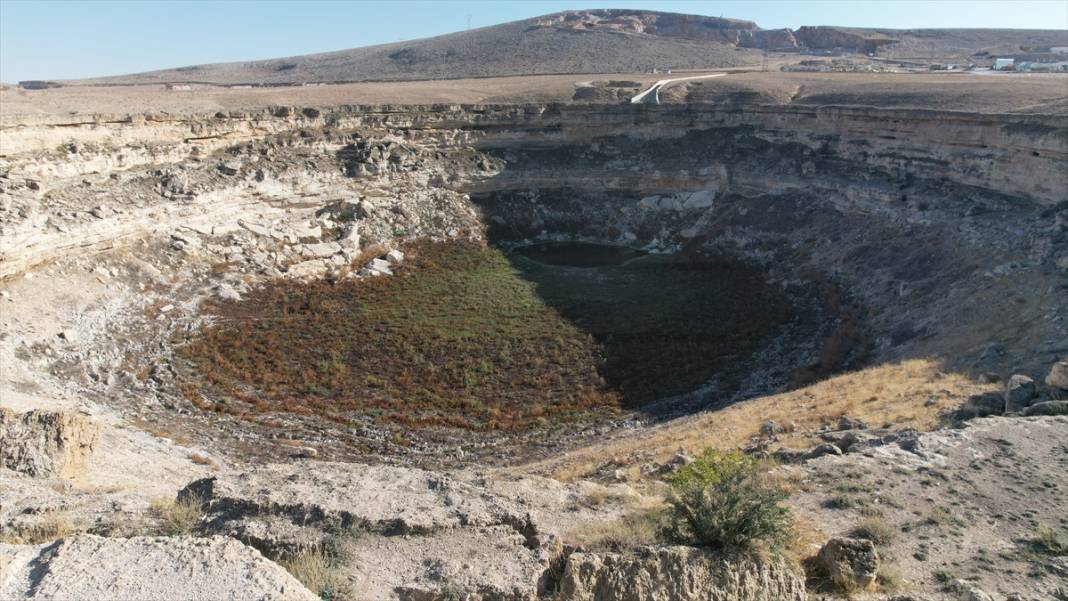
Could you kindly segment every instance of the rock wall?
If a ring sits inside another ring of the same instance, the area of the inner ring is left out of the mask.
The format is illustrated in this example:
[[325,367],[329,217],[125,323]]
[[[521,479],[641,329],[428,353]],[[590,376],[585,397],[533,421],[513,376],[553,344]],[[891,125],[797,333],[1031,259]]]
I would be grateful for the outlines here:
[[0,407],[0,467],[36,477],[76,478],[83,475],[97,439],[100,427],[86,416],[70,412],[54,412],[38,410],[17,414],[9,409]]
[[782,559],[761,560],[752,558],[732,559],[711,555],[706,551],[690,547],[662,547],[645,549],[633,555],[610,553],[574,553],[566,560],[559,587],[559,598],[570,601],[594,601],[612,599],[623,599],[635,601],[692,601],[718,599],[734,601],[803,601],[808,599],[803,572],[791,567]]
[[[881,348],[891,349],[904,340],[921,345],[947,327],[959,334],[1006,308],[996,306],[1021,286],[1042,289],[1038,303],[1022,300],[1020,341],[1064,339],[1062,325],[1025,325],[1068,264],[1068,128],[1059,117],[837,107],[670,105],[467,105],[399,106],[379,105],[330,109],[279,107],[263,111],[177,116],[115,116],[73,121],[56,118],[4,123],[0,218],[5,243],[0,260],[0,278],[69,255],[119,247],[145,238],[162,238],[185,253],[204,247],[217,263],[240,264],[245,274],[324,273],[351,260],[363,246],[411,237],[480,237],[486,224],[492,236],[520,239],[567,236],[667,249],[708,248],[777,266],[784,281],[809,271],[827,275],[871,306]],[[966,341],[962,333],[959,352],[978,355],[985,341]],[[962,303],[977,303],[975,313],[961,312]],[[977,277],[991,277],[992,286],[976,286]],[[989,289],[989,300],[971,292]]]

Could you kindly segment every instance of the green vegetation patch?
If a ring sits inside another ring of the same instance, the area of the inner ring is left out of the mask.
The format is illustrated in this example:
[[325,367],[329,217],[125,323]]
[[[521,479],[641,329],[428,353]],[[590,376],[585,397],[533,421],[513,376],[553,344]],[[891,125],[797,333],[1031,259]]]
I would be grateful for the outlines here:
[[515,430],[554,420],[577,420],[697,388],[737,358],[755,350],[790,317],[787,305],[763,283],[762,275],[733,262],[658,256],[640,257],[622,264],[580,268],[544,264],[523,256],[473,245],[421,243],[406,248],[408,263],[393,277],[302,283],[279,281],[250,292],[240,301],[213,300],[205,308],[215,318],[178,350],[195,370],[186,370],[181,388],[202,408],[237,414],[277,411],[318,414],[342,422],[359,415],[414,427],[442,426],[481,430]]

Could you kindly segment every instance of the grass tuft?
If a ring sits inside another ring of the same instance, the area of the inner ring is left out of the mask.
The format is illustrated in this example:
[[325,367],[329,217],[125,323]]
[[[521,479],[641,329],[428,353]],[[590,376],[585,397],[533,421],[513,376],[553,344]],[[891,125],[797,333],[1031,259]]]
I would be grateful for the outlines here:
[[151,501],[150,508],[155,517],[159,520],[161,535],[172,536],[188,533],[197,525],[204,514],[203,503],[198,499],[191,496],[179,500],[175,498],[165,497],[156,498]]
[[0,543],[36,545],[62,539],[83,531],[78,528],[66,513],[57,511],[48,513],[41,519],[27,526],[0,528]]
[[878,546],[886,546],[893,542],[899,532],[880,518],[869,518],[861,521],[852,531],[851,535],[856,538],[866,539],[871,541]]
[[280,563],[289,573],[311,591],[325,601],[331,601],[350,598],[348,585],[340,571],[337,558],[316,546],[302,549],[283,558]]

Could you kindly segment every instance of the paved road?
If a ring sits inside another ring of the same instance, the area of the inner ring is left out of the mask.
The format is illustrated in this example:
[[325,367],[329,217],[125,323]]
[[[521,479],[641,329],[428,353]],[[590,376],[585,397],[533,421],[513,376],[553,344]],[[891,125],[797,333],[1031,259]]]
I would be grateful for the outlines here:
[[654,83],[647,89],[631,98],[631,103],[637,104],[642,103],[659,104],[659,90],[676,82],[711,78],[724,76],[727,73],[716,73],[712,74],[659,80]]

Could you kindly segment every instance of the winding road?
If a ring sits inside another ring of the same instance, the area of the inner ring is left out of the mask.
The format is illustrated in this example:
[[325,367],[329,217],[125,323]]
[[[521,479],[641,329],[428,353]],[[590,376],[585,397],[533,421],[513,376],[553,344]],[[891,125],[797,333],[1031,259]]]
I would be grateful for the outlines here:
[[650,87],[633,97],[630,102],[634,104],[646,103],[651,104],[659,104],[659,91],[666,86],[683,81],[720,77],[727,74],[722,72],[711,74],[685,77],[669,79],[659,80],[652,84]]

